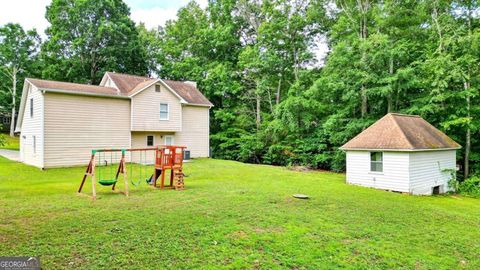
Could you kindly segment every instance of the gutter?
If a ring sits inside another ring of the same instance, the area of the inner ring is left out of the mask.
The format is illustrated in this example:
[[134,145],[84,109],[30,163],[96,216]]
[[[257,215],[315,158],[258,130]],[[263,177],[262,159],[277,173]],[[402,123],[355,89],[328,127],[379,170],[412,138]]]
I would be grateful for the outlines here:
[[202,104],[190,103],[186,102],[188,103],[182,103],[185,105],[191,106],[206,107],[210,108],[214,107],[213,103],[212,105]]
[[346,151],[367,151],[386,152],[418,152],[437,151],[456,150],[463,148],[460,146],[461,147],[451,148],[446,148],[426,149],[382,149],[376,148],[378,149],[370,148],[341,148],[340,146],[339,150]]
[[52,89],[44,88],[40,88],[38,89],[44,93],[48,92],[55,93],[67,94],[76,95],[83,95],[88,96],[105,97],[112,98],[125,99],[130,99],[130,97],[126,96],[115,95],[94,93],[90,93],[77,91],[64,90]]

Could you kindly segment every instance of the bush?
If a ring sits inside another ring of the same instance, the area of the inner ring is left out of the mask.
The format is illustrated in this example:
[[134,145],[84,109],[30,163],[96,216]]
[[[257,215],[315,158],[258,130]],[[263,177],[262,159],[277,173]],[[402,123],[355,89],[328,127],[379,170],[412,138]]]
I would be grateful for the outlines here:
[[478,176],[473,176],[469,178],[458,184],[458,193],[459,193],[470,196],[480,198],[480,177]]
[[1,134],[0,135],[0,147],[2,147],[6,145],[6,140],[5,135]]

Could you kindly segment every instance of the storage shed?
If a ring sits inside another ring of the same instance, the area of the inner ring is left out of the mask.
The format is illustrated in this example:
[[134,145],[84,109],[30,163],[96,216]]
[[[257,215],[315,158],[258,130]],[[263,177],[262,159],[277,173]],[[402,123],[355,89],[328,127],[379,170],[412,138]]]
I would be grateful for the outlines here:
[[419,116],[389,113],[349,141],[340,148],[346,152],[346,183],[419,195],[429,195],[449,191],[448,182],[451,178],[451,172],[456,169],[456,150],[461,148],[460,145]]

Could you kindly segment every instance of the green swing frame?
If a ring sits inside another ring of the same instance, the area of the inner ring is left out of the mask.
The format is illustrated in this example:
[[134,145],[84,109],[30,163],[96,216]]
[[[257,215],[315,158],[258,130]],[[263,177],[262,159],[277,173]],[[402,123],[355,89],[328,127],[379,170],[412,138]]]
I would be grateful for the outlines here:
[[[147,172],[147,163],[146,152],[152,149],[140,149],[138,150],[134,149],[136,150],[129,152],[131,153],[130,162],[130,170],[129,168],[130,175],[129,177],[131,182],[133,186],[137,187],[144,181],[148,183],[150,179],[148,178],[144,178],[148,175]],[[135,181],[133,179],[135,178],[133,165],[134,155],[135,151],[139,153],[139,170],[138,168],[139,174],[137,178],[139,180]]]
[[[96,193],[96,187],[97,177],[99,185],[108,186],[112,186],[112,191],[117,191],[124,194],[125,196],[129,195],[128,185],[128,181],[127,172],[125,164],[125,159],[126,149],[94,149],[91,153],[91,157],[85,173],[79,188],[77,194],[81,195],[85,195],[91,197],[94,201],[97,198]],[[101,162],[102,152],[105,159],[105,153],[110,153],[110,165],[105,164],[105,166],[110,166],[110,172],[113,176],[113,158],[114,152],[116,157],[118,157],[118,152],[121,152],[121,157],[118,164],[118,167],[115,174],[112,178],[104,178],[106,173],[102,171],[100,163]],[[88,195],[81,192],[83,188],[84,184],[86,180],[89,176],[91,177],[92,187],[92,195]],[[117,179],[122,173],[124,181],[124,190],[122,191],[116,189]],[[98,161],[98,167],[96,164],[96,157],[97,153],[99,154]]]
[[[96,200],[96,183],[97,183],[103,186],[112,186],[112,191],[117,191],[124,194],[125,196],[129,196],[128,176],[126,162],[126,152],[130,152],[130,174],[131,182],[135,187],[139,186],[142,181],[149,181],[150,179],[145,178],[147,170],[146,164],[141,164],[140,171],[140,179],[137,181],[133,181],[134,176],[133,157],[134,152],[140,152],[140,163],[146,163],[146,151],[155,151],[158,149],[154,147],[152,148],[120,149],[92,149],[90,161],[88,165],[79,188],[76,194],[89,196],[94,200]],[[91,177],[92,183],[92,195],[88,195],[81,192],[88,177]],[[122,175],[124,180],[124,191],[117,190],[116,187],[120,175]],[[121,153],[121,157],[119,161],[115,174],[113,168],[115,163],[118,159],[118,153]],[[105,158],[105,154],[110,153],[110,165]],[[100,165],[102,161],[106,163],[105,166]],[[107,170],[108,172],[109,177],[107,177]],[[98,162],[97,159],[97,153],[98,155]]]

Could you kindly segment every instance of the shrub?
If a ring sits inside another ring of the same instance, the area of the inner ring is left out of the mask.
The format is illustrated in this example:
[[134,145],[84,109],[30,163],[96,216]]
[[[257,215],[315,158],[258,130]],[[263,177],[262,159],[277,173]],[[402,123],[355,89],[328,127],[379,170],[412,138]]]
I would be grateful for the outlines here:
[[0,147],[2,147],[6,145],[6,139],[4,134],[0,134]]
[[458,193],[474,197],[476,197],[480,198],[480,177],[478,176],[473,176],[469,178],[464,180],[464,181],[459,183],[458,188]]

